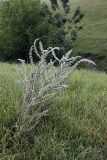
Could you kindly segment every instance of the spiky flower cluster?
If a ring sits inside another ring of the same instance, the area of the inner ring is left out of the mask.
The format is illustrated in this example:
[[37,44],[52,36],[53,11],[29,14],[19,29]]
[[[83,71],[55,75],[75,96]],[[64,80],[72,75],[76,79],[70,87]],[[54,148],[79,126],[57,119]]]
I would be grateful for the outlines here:
[[[42,108],[44,102],[54,96],[60,91],[62,91],[62,89],[66,89],[68,85],[66,83],[65,79],[68,78],[69,74],[82,62],[86,62],[91,63],[95,66],[95,63],[89,60],[85,59],[81,59],[81,57],[80,56],[72,57],[70,58],[72,51],[73,50],[68,51],[60,60],[57,56],[56,57],[55,50],[59,50],[59,46],[54,48],[50,47],[45,50],[44,49],[42,44],[40,40],[39,44],[39,48],[41,53],[39,54],[36,46],[38,39],[37,39],[31,47],[29,54],[30,63],[31,63],[29,76],[28,77],[25,61],[20,59],[19,60],[22,64],[20,68],[18,68],[20,79],[19,81],[23,92],[23,102],[21,110],[20,121],[20,131],[23,132],[28,132],[32,131],[44,116],[46,116],[47,112],[48,112],[48,108]],[[34,64],[32,55],[33,51],[40,60],[36,65]],[[54,57],[54,61],[50,60],[50,61],[51,62],[47,63],[46,59],[49,54],[50,54]],[[54,65],[57,60],[59,62],[59,66],[57,67]]]

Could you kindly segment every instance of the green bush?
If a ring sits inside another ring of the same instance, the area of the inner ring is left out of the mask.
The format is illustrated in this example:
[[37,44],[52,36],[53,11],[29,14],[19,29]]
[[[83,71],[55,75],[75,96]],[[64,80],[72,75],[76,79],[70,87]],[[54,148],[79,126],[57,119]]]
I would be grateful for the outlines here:
[[[55,5],[55,10],[50,9],[45,3],[41,3],[40,0],[36,1],[37,0],[7,0],[5,1],[1,0],[0,3],[0,56],[0,60],[7,61],[13,61],[19,58],[24,59],[28,62],[28,54],[30,47],[36,38],[40,38],[44,44],[44,47],[47,48],[48,46],[52,47],[57,46],[61,48],[61,50],[57,55],[60,59],[64,53],[72,48],[74,42],[77,38],[77,34],[80,29],[78,27],[79,22],[81,19],[76,23],[75,22],[79,15],[74,13],[74,14],[70,19],[67,12],[66,14],[65,8],[62,13]],[[79,7],[79,13],[81,12],[82,13]],[[64,9],[63,1],[62,5]],[[66,5],[68,5],[68,2],[66,2]],[[38,60],[36,56],[35,58],[37,60]],[[50,57],[47,58],[50,59]]]
[[4,58],[3,59],[7,60],[19,58],[25,58],[27,57],[26,53],[27,54],[30,47],[36,36],[41,38],[45,41],[50,34],[51,36],[51,33],[55,27],[53,27],[53,25],[48,22],[51,16],[48,9],[38,1],[32,0],[9,0],[7,1],[1,1],[0,14],[0,22],[1,20],[0,27],[0,52],[0,56]]

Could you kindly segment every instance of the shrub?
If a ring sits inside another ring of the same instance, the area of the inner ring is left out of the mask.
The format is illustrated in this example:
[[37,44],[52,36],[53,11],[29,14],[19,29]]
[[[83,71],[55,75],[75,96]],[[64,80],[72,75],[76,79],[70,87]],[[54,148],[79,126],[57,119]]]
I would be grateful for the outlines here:
[[42,37],[43,41],[44,41],[50,36],[53,31],[55,27],[51,24],[49,22],[50,18],[51,20],[51,15],[49,11],[45,6],[40,3],[40,1],[34,0],[5,0],[7,1],[1,0],[0,3],[0,50],[0,56],[3,60],[8,61],[14,61],[19,57],[26,60],[27,62],[27,54],[29,51],[29,49],[35,39],[35,37]]
[[[95,65],[95,63],[90,60],[85,59],[81,59],[80,55],[75,57],[70,57],[72,50],[68,51],[60,60],[57,56],[56,57],[55,50],[59,50],[59,46],[54,48],[50,47],[45,50],[40,40],[39,44],[39,48],[41,52],[41,54],[39,54],[36,46],[37,39],[34,43],[30,50],[29,55],[29,57],[31,65],[30,72],[29,76],[28,76],[24,60],[19,59],[20,62],[21,60],[22,65],[18,70],[20,78],[20,80],[19,80],[23,93],[23,102],[21,110],[20,123],[20,127],[19,129],[21,133],[26,132],[30,133],[28,132],[32,131],[41,120],[47,114],[48,110],[48,106],[44,105],[43,104],[52,97],[56,95],[59,92],[67,88],[66,80],[71,72],[82,62],[86,62],[91,63]],[[35,52],[36,56],[38,56],[40,60],[37,65],[34,65],[33,59],[32,52]],[[49,63],[48,62],[47,64],[46,59],[49,54],[51,54],[54,58],[53,62],[51,59]],[[54,65],[54,64],[57,60],[59,64],[59,66],[57,69]]]

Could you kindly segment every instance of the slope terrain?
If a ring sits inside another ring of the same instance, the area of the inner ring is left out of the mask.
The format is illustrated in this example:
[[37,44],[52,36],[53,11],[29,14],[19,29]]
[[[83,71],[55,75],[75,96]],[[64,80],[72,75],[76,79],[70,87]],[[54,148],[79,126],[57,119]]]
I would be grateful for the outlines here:
[[[79,6],[81,7],[82,11],[84,11],[85,15],[81,23],[82,24],[84,29],[80,32],[79,31],[79,36],[77,40],[74,45],[74,49],[76,54],[83,55],[87,56],[95,61],[98,65],[100,69],[107,69],[107,0],[69,0],[70,2],[71,7],[71,11],[70,15],[73,15],[74,10]],[[42,0],[42,1],[48,3],[46,4],[50,4],[50,0]],[[58,0],[59,3],[60,0]]]
[[70,2],[73,9],[74,9],[79,6],[80,6],[85,13],[85,17],[83,19],[81,23],[83,24],[84,28],[79,34],[79,37],[76,42],[74,46],[74,47],[76,51],[87,55],[92,57],[100,66],[106,68],[107,66],[107,0],[73,0]]
[[47,116],[44,120],[39,123],[35,131],[34,131],[29,134],[25,134],[18,136],[17,130],[17,126],[20,115],[21,104],[22,98],[21,89],[19,87],[17,82],[18,78],[16,70],[17,70],[17,65],[13,64],[12,65],[0,63],[0,68],[0,160],[33,160],[37,159],[46,160],[82,160],[107,160],[107,75],[104,73],[98,73],[84,70],[76,71],[69,77],[69,87],[66,91],[61,93],[56,97],[52,98],[46,105],[50,106],[50,108]]

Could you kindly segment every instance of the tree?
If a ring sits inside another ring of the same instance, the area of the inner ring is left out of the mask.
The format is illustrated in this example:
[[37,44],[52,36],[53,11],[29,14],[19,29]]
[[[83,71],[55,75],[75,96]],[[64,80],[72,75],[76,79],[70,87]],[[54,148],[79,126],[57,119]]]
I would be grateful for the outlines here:
[[57,10],[55,9],[58,8],[58,4],[57,0],[50,0],[51,2],[51,6],[53,10]]
[[[69,12],[69,4],[68,6],[69,0],[61,0],[62,5],[64,9],[65,13]],[[52,9],[55,10],[59,7],[58,2],[58,0],[50,0]]]
[[54,9],[53,13],[54,11],[53,18],[54,22],[58,29],[54,34],[54,35],[51,40],[51,43],[53,43],[55,47],[58,43],[58,46],[60,46],[62,50],[61,51],[59,55],[60,58],[65,52],[71,48],[73,48],[73,45],[76,40],[78,36],[78,32],[82,29],[84,28],[80,25],[80,22],[84,16],[84,12],[82,11],[80,7],[76,8],[76,9],[73,15],[71,17],[71,15],[69,16],[70,11],[70,7],[69,0],[61,0],[62,6],[64,10],[64,12],[61,11],[63,10],[59,10],[60,6],[60,3],[58,3],[58,0],[50,0],[51,2],[52,10],[54,5]]
[[52,34],[51,33],[55,27],[51,24],[48,22],[50,18],[51,15],[48,9],[38,1],[32,0],[11,0],[3,1],[4,0],[1,1],[0,10],[0,57],[3,57],[3,59],[8,60],[14,60],[18,58],[22,58],[26,59],[30,47],[35,38],[39,37],[41,38],[42,36],[43,41],[46,41],[47,37]]
[[[61,1],[64,9],[64,13],[60,12],[58,8],[60,7],[58,4],[57,0],[50,0],[52,5],[52,9],[49,9],[48,5],[44,3],[41,3],[40,0],[4,0],[6,1],[2,0],[0,2],[0,54],[0,58],[6,61],[12,61],[18,59],[16,58],[26,59],[27,62],[28,60],[28,53],[31,45],[36,38],[41,38],[42,42],[44,43],[44,47],[48,47],[59,46],[61,49],[60,53],[58,53],[57,57],[61,58],[64,53],[68,50],[72,48],[74,42],[77,38],[77,34],[80,29],[80,26],[78,25],[80,21],[83,17],[83,13],[79,7],[75,12],[74,14],[70,19],[68,15],[69,11],[70,10],[66,10],[67,6],[69,6],[69,1],[67,0],[63,0]],[[37,56],[35,59],[38,60]],[[50,57],[47,58],[50,59]]]

